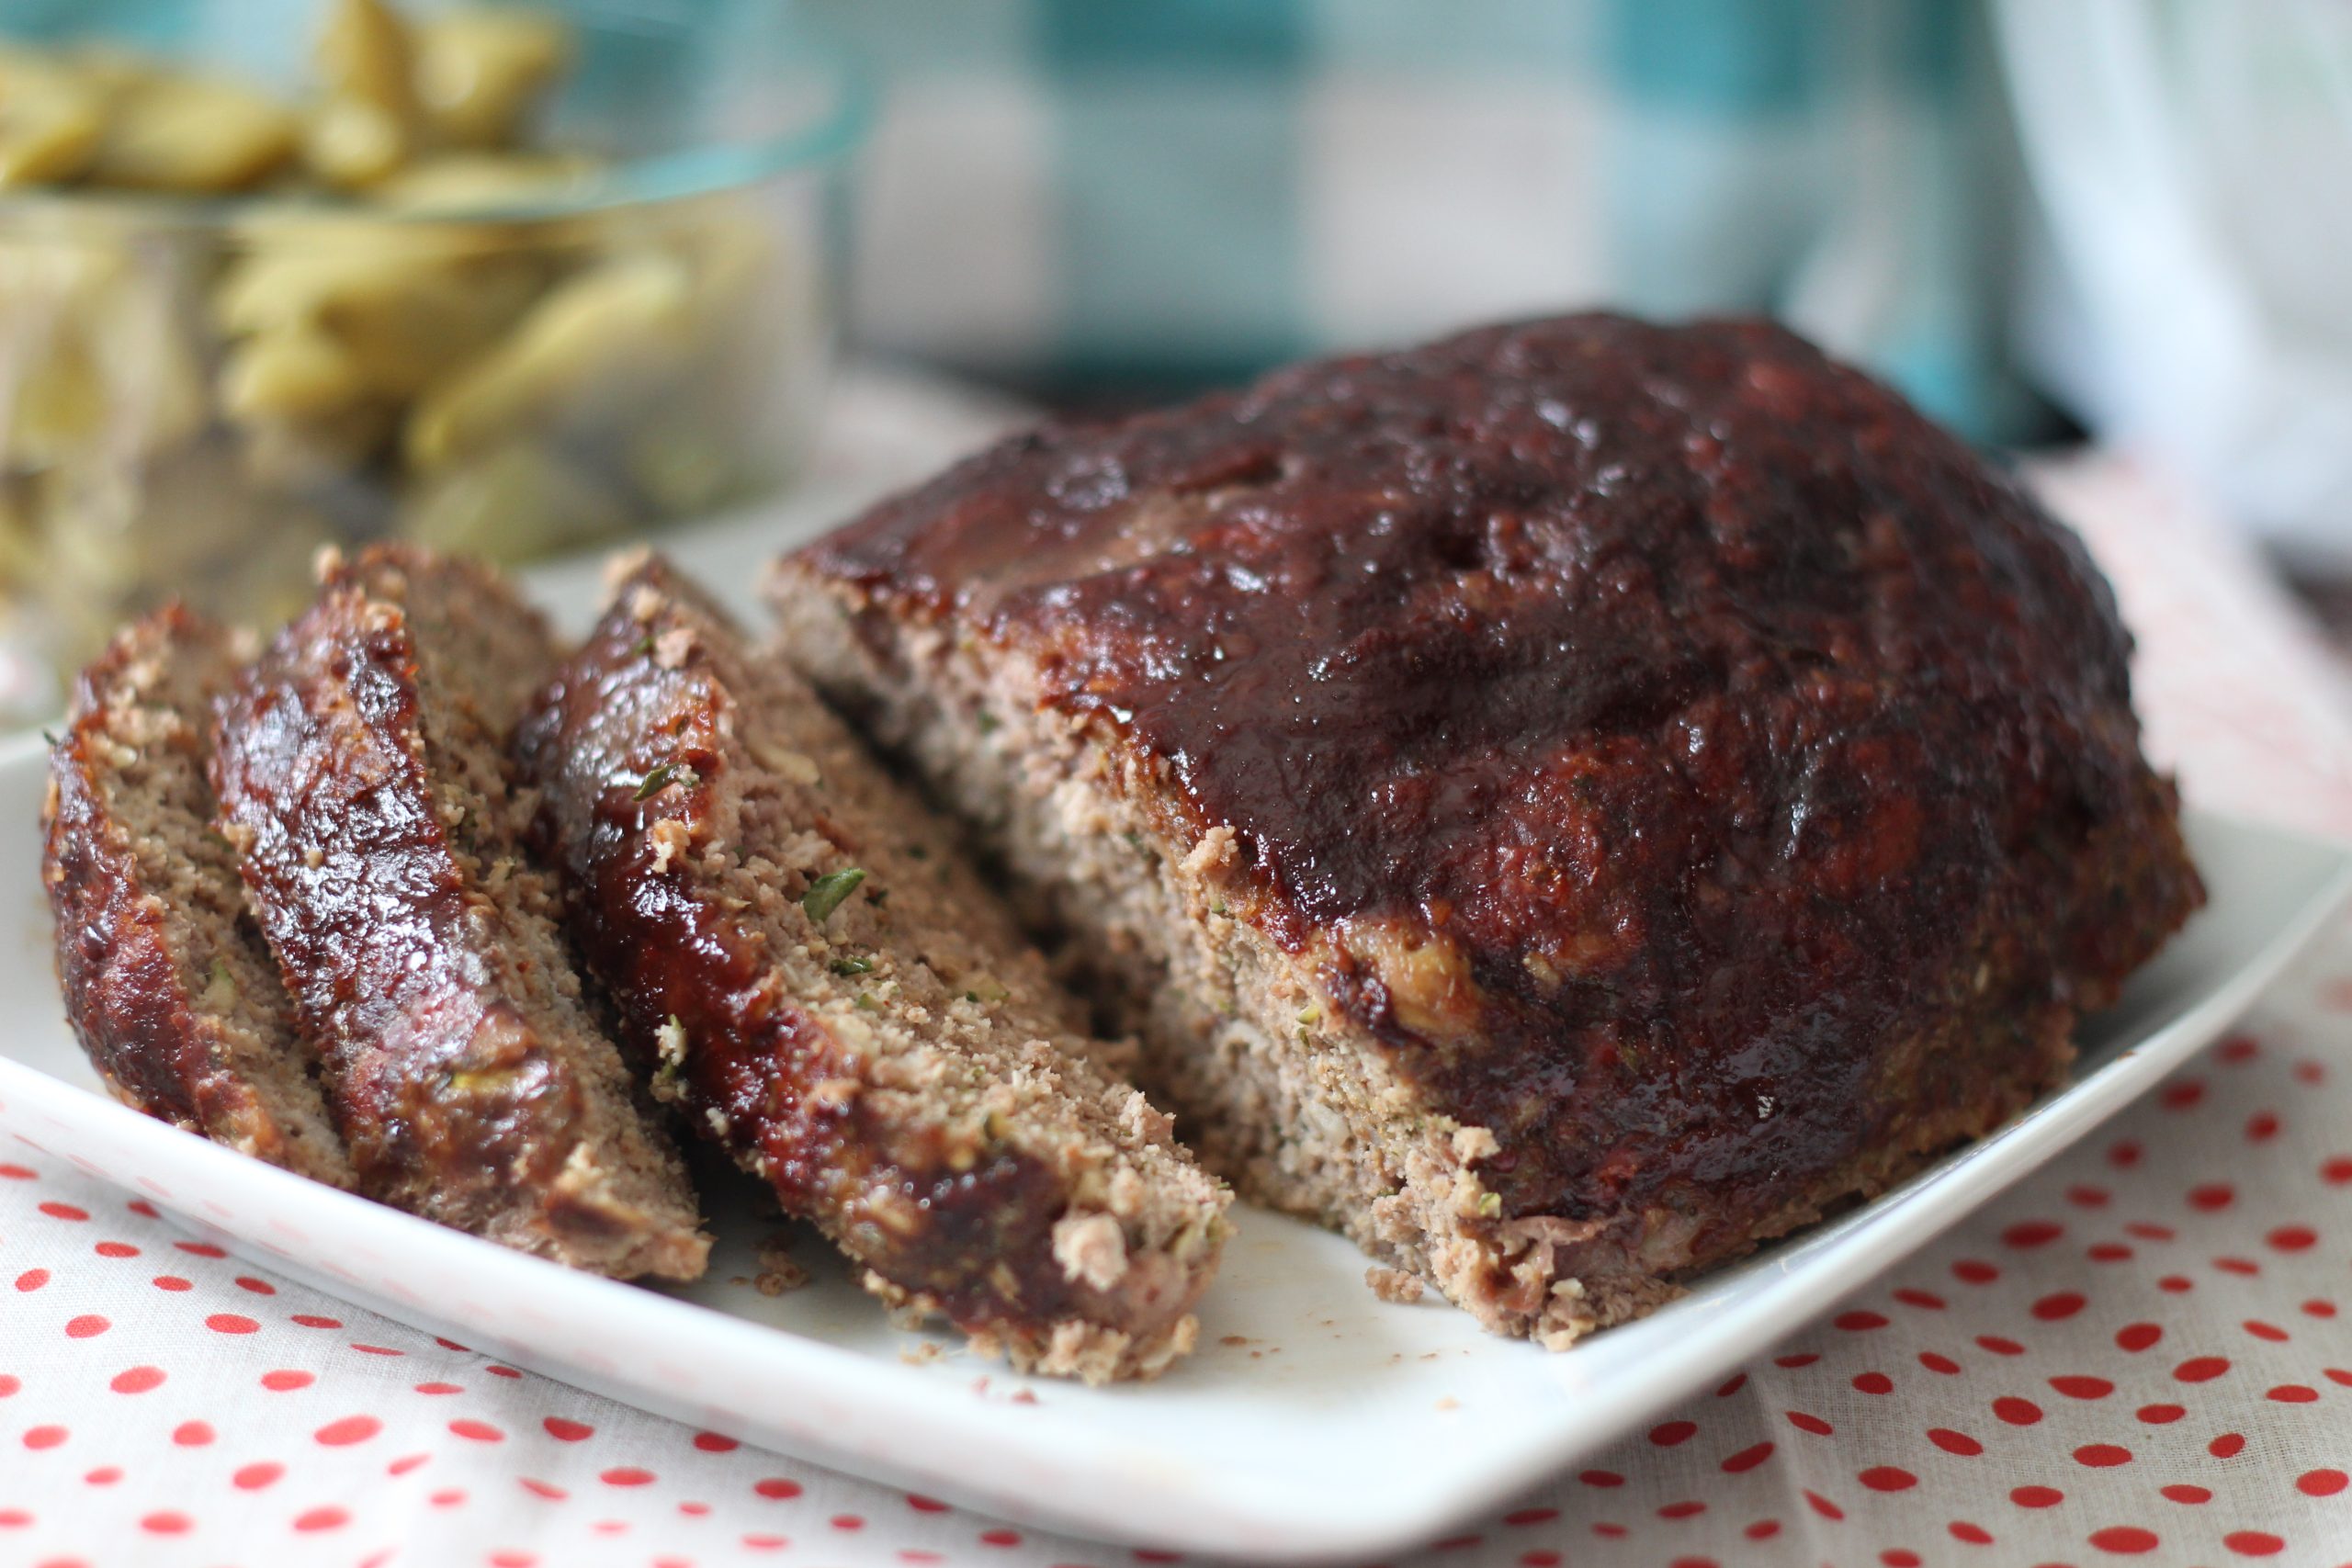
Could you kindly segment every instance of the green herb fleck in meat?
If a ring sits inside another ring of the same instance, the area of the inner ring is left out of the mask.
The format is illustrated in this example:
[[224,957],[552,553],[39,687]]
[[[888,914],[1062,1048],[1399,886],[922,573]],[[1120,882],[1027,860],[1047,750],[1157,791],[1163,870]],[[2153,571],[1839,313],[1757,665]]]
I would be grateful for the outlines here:
[[812,881],[800,901],[804,911],[811,920],[821,925],[866,878],[867,873],[863,868],[850,867],[825,874]]

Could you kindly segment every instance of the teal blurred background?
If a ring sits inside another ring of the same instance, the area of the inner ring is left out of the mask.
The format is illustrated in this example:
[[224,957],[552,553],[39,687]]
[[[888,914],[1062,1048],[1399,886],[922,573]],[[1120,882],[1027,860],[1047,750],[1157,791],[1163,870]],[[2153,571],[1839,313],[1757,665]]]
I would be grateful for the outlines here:
[[1307,352],[1404,341],[1485,319],[1602,303],[1643,312],[1771,311],[1894,379],[1928,408],[1979,439],[2009,443],[2048,434],[2062,423],[2013,363],[2009,333],[2030,218],[1985,6],[1965,0],[803,0],[813,21],[853,42],[876,68],[886,96],[863,187],[854,325],[864,344],[1007,381],[1061,401],[1141,399],[1221,381]]

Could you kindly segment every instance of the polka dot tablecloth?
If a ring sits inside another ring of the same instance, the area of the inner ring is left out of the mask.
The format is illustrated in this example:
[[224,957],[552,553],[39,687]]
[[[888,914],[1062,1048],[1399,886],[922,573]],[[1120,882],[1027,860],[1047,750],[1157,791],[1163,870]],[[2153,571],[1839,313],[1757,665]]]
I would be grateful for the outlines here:
[[[2332,931],[2222,1043],[2067,1156],[1786,1344],[1535,1495],[1410,1556],[1434,1564],[1554,1565],[2352,1563],[2352,928]],[[974,1568],[1178,1562],[1176,1555],[1054,1539],[763,1453],[571,1390],[251,1269],[53,1156],[0,1140],[0,1565],[526,1565],[950,1564]],[[2133,468],[2105,460],[2044,471],[2039,479],[2109,562],[2143,643],[2141,687],[2155,749],[2180,763],[2192,796],[2340,833],[2352,822],[2336,672],[2264,578]]]

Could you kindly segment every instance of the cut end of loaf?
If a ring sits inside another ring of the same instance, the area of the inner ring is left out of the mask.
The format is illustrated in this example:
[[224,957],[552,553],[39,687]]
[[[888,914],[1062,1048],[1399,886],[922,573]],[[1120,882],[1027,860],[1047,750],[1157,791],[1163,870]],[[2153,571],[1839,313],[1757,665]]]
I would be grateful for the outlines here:
[[[1189,1309],[1216,1268],[1227,1194],[1191,1163],[1141,1095],[1106,1076],[1074,1027],[1076,1010],[937,818],[875,766],[857,739],[790,673],[751,649],[721,612],[657,563],[639,563],[616,587],[613,607],[524,733],[522,754],[546,801],[545,831],[571,878],[575,930],[648,1052],[673,1054],[689,1121],[718,1138],[865,1267],[869,1286],[905,1314],[946,1315],[986,1350],[1035,1371],[1097,1379],[1153,1375],[1193,1342]],[[643,912],[685,907],[700,946],[689,951]],[[721,987],[697,967],[715,952],[737,981]],[[799,1111],[741,1090],[779,1083]]]

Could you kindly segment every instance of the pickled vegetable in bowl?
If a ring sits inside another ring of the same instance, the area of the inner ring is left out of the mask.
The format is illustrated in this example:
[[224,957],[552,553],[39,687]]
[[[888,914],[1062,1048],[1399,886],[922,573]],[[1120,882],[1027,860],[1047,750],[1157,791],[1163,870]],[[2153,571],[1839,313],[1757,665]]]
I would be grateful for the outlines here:
[[[79,664],[119,618],[178,594],[218,615],[273,619],[300,597],[316,548],[392,536],[515,561],[605,542],[753,498],[788,479],[807,436],[830,355],[833,248],[844,157],[861,128],[855,83],[788,28],[788,8],[763,0],[697,7],[676,22],[645,7],[395,8],[387,0],[335,0],[292,30],[255,27],[248,8],[184,4],[64,7],[74,30],[25,31],[0,43],[0,708],[20,718],[54,708],[58,671]],[[217,38],[203,24],[230,10],[244,24]]]

